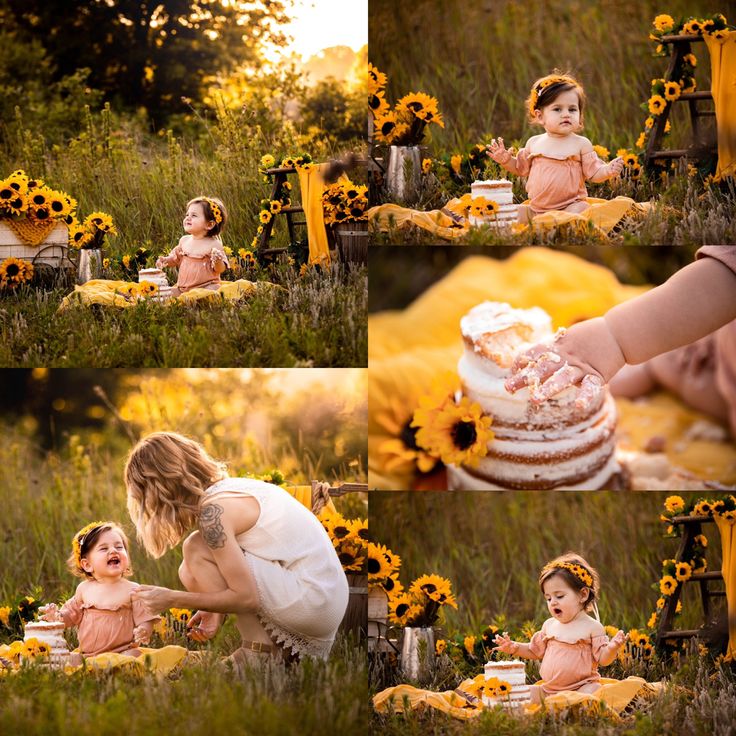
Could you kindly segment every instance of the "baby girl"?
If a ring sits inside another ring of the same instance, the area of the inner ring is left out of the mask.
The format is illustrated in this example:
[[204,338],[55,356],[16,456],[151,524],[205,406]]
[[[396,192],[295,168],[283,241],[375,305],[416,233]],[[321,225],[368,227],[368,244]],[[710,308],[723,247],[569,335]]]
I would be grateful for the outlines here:
[[73,538],[71,555],[66,563],[73,574],[84,579],[78,586],[75,595],[59,609],[55,604],[46,605],[43,618],[48,621],[63,621],[66,627],[78,626],[79,651],[83,657],[91,657],[108,651],[136,657],[141,653],[136,645],[148,643],[157,616],[149,614],[141,602],[131,600],[131,593],[138,585],[125,578],[132,574],[128,550],[128,540],[123,530],[115,523],[98,521],[85,526]]
[[[597,602],[600,586],[598,574],[581,556],[568,552],[545,565],[540,574],[539,583],[551,615],[528,643],[513,642],[506,632],[495,637],[496,650],[524,658],[542,660],[540,670],[542,681],[531,688],[532,701],[538,703],[547,695],[568,690],[593,693],[600,688],[599,665],[604,666],[614,661],[618,650],[626,641],[626,636],[620,629],[610,641],[597,617]],[[595,611],[596,619],[588,615],[589,610]]]
[[578,213],[588,208],[585,181],[602,182],[620,175],[624,161],[619,157],[607,164],[598,157],[590,141],[576,132],[583,128],[583,113],[585,102],[585,93],[579,82],[567,75],[552,74],[537,80],[533,85],[527,104],[530,122],[544,127],[545,133],[531,137],[515,157],[506,149],[502,138],[493,139],[488,149],[489,155],[504,168],[513,174],[528,177],[526,185],[531,204],[519,206],[519,222],[527,222],[535,215],[552,210],[561,210]]

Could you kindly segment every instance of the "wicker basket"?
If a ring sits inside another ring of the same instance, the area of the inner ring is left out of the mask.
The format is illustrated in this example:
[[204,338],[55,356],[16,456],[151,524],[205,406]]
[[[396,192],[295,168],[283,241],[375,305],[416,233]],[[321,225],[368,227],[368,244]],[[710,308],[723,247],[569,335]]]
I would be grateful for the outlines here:
[[39,228],[29,226],[22,220],[13,222],[11,226],[7,220],[0,220],[0,261],[12,257],[32,262],[34,265],[43,264],[56,268],[61,267],[68,258],[68,229],[66,224],[58,222]]
[[368,255],[368,221],[355,221],[353,222],[339,223],[334,226],[340,258],[343,262],[363,263],[367,263]]

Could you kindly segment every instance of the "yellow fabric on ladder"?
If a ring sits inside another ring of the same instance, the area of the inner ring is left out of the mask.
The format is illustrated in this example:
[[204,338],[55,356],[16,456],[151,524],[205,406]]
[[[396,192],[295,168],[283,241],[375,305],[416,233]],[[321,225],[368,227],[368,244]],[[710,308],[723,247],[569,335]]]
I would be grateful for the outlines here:
[[326,164],[321,164],[309,169],[297,168],[300,183],[302,202],[305,216],[309,246],[309,264],[329,264],[330,257],[322,203],[322,196],[324,185],[321,169]]
[[736,32],[730,32],[724,39],[718,39],[708,34],[704,34],[704,39],[709,51],[711,60],[711,91],[715,104],[718,150],[718,163],[714,179],[719,180],[723,177],[736,175]]
[[725,518],[719,515],[715,515],[714,519],[718,527],[721,536],[722,552],[722,573],[725,585],[727,605],[729,639],[726,656],[729,661],[736,659],[736,526],[736,520]]

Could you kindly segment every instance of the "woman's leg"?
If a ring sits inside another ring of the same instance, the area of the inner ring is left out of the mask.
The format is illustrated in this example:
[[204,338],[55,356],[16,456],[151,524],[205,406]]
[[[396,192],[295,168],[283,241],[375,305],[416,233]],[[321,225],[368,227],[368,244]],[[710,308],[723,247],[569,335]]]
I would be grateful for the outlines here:
[[[194,592],[215,592],[227,589],[227,584],[220,572],[209,548],[198,531],[188,536],[182,547],[184,559],[179,569],[179,576],[182,583],[187,590]],[[254,613],[242,613],[236,615],[236,625],[243,639],[249,641],[262,642],[266,644],[272,644],[271,639]]]

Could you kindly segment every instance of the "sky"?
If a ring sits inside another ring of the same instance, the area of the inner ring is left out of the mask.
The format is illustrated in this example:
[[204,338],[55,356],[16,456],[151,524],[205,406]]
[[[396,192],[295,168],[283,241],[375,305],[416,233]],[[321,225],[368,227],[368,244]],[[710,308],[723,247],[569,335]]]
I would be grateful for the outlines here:
[[351,47],[355,52],[368,43],[368,0],[295,0],[290,11],[292,22],[284,28],[285,32],[294,38],[292,45],[285,50],[287,54],[293,52],[301,56],[305,60],[325,48],[342,45]]

